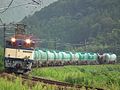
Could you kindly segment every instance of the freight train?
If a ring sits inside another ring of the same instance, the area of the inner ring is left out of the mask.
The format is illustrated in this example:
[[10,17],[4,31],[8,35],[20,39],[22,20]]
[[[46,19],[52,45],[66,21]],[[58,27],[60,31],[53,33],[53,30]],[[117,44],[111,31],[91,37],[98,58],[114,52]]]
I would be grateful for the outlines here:
[[89,65],[96,64],[102,64],[115,63],[117,58],[116,54],[109,53],[105,53],[101,54],[92,52],[77,52],[63,51],[53,50],[41,49],[37,48],[36,44],[37,44],[35,37],[32,35],[26,34],[24,29],[21,24],[18,24],[16,25],[15,34],[9,37],[5,40],[6,45],[5,46],[5,56],[4,58],[5,68],[7,71],[11,71],[17,73],[25,73],[31,71],[31,68],[34,67],[51,66],[55,66],[72,65],[80,65],[85,64],[83,65],[91,64]]
[[93,64],[104,64],[115,63],[116,61],[117,56],[115,54],[109,53],[100,54],[91,52],[75,52],[65,51],[67,52],[62,51],[46,50],[36,49],[38,50],[34,50],[34,59],[33,66],[39,66],[37,67],[46,66],[52,66],[67,65],[80,65],[84,64],[82,65]]

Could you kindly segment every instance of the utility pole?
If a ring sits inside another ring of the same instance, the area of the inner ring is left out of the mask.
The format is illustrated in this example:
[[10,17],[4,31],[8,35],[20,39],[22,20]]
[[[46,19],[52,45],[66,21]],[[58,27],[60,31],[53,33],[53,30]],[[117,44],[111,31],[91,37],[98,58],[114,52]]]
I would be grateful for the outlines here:
[[6,24],[4,22],[3,27],[3,45],[4,49],[3,56],[4,54],[3,58],[4,62],[4,67],[5,65],[5,53],[6,41],[5,39],[6,35],[5,37],[6,28]]
[[87,51],[87,45],[86,38],[84,44],[85,42],[85,51]]
[[1,18],[0,17],[0,21],[2,25],[0,25],[1,26],[3,27],[3,49],[4,47],[3,55],[4,67],[5,65],[5,50],[6,44],[5,39],[6,35],[5,37],[6,28],[6,24],[4,23],[3,22]]
[[55,38],[55,44],[54,42],[55,46],[54,45],[55,49],[56,51],[57,49],[57,38]]

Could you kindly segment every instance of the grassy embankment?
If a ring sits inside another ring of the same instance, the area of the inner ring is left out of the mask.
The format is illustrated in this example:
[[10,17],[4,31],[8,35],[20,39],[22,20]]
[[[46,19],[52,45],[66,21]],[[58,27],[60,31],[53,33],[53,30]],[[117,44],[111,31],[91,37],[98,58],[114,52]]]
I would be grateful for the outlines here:
[[[38,82],[28,80],[26,81],[21,79],[23,78],[19,77],[14,77],[16,76],[12,77],[5,77],[6,75],[4,77],[0,77],[0,90],[77,90],[73,87],[74,88],[68,87],[64,87],[53,85],[46,84]],[[83,88],[80,90],[86,90],[85,87],[81,87]]]
[[6,78],[0,78],[0,90],[55,90],[56,86],[46,85],[42,83],[33,83],[30,81],[23,82],[21,78],[18,78],[14,80],[9,80]]
[[96,87],[100,87],[112,90],[119,90],[120,88],[120,65],[96,65],[92,66],[88,65],[89,66],[71,66],[59,67],[55,68],[57,67],[52,68],[54,67],[44,68],[37,68],[32,71],[32,75],[44,77],[50,79],[62,81],[71,83],[75,84],[79,84],[91,86]]
[[[75,84],[79,84],[91,86],[96,87],[101,87],[106,89],[104,90],[119,90],[120,88],[120,65],[96,65],[92,66],[88,65],[89,66],[73,66],[57,67],[41,68],[37,68],[32,71],[32,75],[44,77],[50,79],[58,80]],[[57,86],[45,85],[47,84],[39,83],[34,83],[30,81],[26,81],[23,85],[23,80],[20,79],[22,78],[19,78],[12,80],[12,77],[11,80],[8,80],[5,78],[0,77],[0,90],[56,90]],[[67,89],[70,90],[76,90],[73,88],[71,89]],[[84,89],[85,88],[81,89],[84,90]]]
[[4,63],[2,59],[0,59],[0,70],[1,72],[4,68]]

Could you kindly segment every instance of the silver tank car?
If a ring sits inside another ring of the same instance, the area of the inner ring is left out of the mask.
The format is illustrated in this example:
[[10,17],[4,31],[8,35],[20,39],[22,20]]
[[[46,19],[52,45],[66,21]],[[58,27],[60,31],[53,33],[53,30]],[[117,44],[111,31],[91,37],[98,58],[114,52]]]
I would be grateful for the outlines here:
[[102,54],[98,54],[98,60],[99,64],[113,64],[117,62],[117,55],[112,53],[104,53]]

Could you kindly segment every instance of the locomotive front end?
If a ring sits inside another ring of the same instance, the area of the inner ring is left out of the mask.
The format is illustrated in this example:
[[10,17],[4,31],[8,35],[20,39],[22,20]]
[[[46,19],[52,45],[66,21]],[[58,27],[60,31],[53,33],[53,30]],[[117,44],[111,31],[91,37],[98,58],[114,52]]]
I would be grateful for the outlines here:
[[25,34],[24,29],[22,29],[19,27],[17,27],[14,35],[10,37],[7,40],[6,38],[5,52],[5,56],[4,60],[5,68],[7,71],[18,73],[25,73],[31,71],[31,68],[33,60],[34,54],[35,42],[36,41],[32,40],[32,36],[27,34]]

